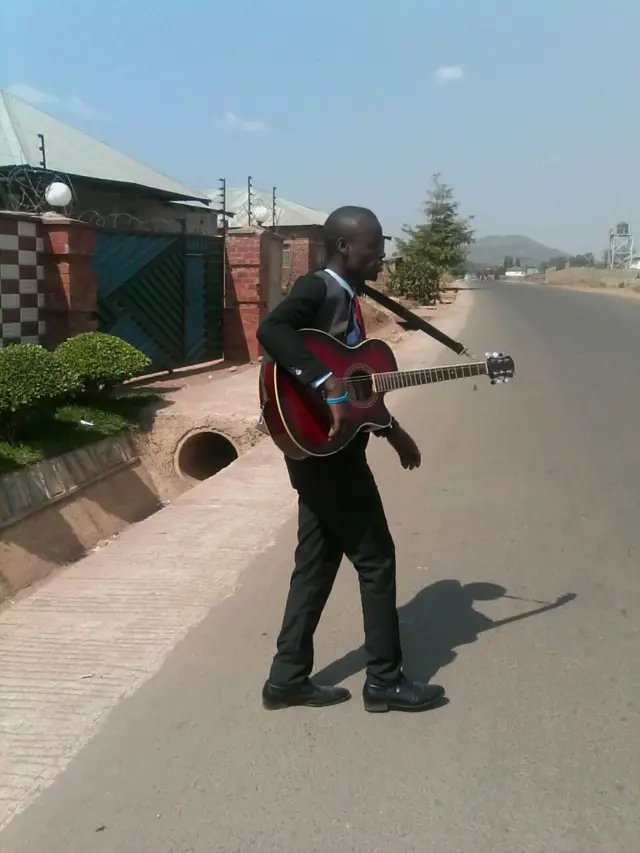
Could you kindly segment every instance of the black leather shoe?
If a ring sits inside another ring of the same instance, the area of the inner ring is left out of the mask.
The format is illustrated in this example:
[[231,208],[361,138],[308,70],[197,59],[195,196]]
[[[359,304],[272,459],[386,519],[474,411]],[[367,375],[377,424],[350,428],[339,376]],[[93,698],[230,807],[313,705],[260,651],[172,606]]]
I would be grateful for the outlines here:
[[380,686],[366,681],[363,691],[363,697],[365,710],[372,712],[400,711],[415,712],[426,710],[432,707],[443,699],[445,695],[444,687],[409,680],[404,675],[400,681],[388,686]]
[[323,707],[338,704],[351,699],[351,694],[346,688],[330,686],[319,686],[309,680],[300,685],[290,686],[277,685],[269,681],[265,683],[262,693],[263,707],[268,710],[278,710],[293,706]]

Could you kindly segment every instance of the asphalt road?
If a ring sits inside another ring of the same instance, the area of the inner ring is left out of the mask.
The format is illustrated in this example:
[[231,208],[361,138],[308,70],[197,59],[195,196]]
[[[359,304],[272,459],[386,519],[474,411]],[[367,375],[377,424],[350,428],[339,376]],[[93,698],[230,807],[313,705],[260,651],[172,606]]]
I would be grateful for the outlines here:
[[[444,683],[451,703],[424,715],[365,715],[358,697],[362,682],[361,623],[355,574],[345,565],[317,635],[317,663],[324,681],[343,681],[354,690],[354,701],[336,708],[265,713],[258,700],[281,614],[291,560],[293,523],[246,576],[243,585],[180,644],[159,673],[113,712],[104,727],[48,790],[0,834],[2,853],[232,853],[349,853],[534,853],[637,853],[640,836],[640,441],[640,300],[493,282],[475,291],[475,305],[463,339],[479,350],[504,348],[516,358],[517,380],[504,388],[466,381],[399,393],[399,417],[421,443],[425,459],[420,472],[402,473],[388,448],[376,443],[372,456],[398,545],[400,599],[408,672]],[[566,593],[576,597],[548,608]]]

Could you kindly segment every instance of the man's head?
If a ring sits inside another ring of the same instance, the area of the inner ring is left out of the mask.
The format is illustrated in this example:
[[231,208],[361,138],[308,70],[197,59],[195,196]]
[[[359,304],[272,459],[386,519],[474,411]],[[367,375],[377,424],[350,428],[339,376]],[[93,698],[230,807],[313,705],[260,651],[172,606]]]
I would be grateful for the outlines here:
[[355,283],[361,283],[367,280],[375,281],[382,268],[382,262],[385,252],[382,228],[375,214],[370,209],[354,206],[345,206],[333,211],[326,220],[324,227],[324,241],[328,265],[339,273],[346,276]]

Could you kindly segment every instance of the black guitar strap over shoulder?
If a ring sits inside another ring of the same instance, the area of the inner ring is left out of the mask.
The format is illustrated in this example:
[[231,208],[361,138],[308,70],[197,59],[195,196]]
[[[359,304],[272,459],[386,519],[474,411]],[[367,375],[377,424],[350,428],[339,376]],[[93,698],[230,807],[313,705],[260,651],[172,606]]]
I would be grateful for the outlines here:
[[360,288],[360,292],[387,309],[406,322],[410,327],[418,329],[459,355],[470,355],[466,347],[461,343],[454,340],[443,332],[385,294],[364,283]]

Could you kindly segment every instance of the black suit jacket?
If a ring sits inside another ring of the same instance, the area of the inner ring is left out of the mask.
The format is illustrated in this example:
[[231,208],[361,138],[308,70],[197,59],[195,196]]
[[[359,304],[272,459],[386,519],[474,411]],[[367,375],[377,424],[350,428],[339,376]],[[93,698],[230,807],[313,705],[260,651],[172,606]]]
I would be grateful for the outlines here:
[[294,375],[305,386],[310,385],[327,374],[328,370],[305,346],[298,332],[303,328],[319,329],[340,338],[345,334],[351,313],[350,298],[344,289],[325,273],[303,275],[297,279],[290,292],[261,323],[257,331],[257,339],[269,357]]

